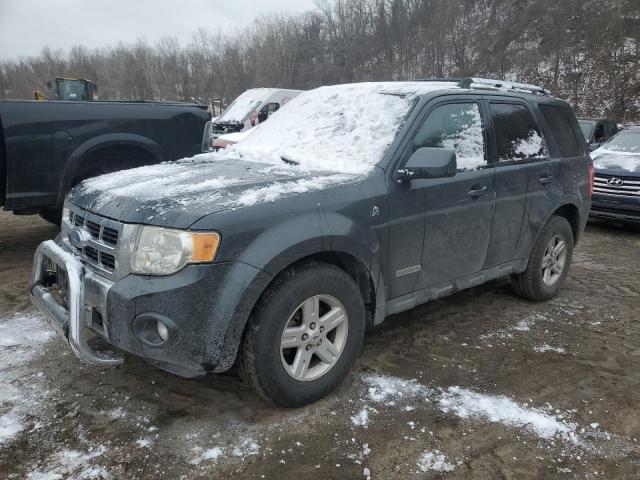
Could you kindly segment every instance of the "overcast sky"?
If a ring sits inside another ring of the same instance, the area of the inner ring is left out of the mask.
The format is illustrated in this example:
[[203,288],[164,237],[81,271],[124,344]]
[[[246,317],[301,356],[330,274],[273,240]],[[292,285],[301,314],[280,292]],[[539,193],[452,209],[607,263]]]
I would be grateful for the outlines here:
[[91,48],[116,44],[120,41],[131,42],[139,38],[145,38],[152,42],[164,36],[174,36],[183,42],[188,42],[193,34],[201,27],[216,30],[232,30],[249,25],[258,15],[279,12],[298,13],[316,8],[313,0],[7,0],[0,0],[0,60],[10,60],[24,56],[37,55],[45,45],[53,49],[66,49],[75,44],[81,44]]

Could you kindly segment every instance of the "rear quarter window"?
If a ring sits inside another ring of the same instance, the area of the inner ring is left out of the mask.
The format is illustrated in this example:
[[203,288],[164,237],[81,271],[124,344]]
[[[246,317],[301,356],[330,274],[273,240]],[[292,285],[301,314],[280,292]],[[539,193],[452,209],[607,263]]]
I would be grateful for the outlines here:
[[572,127],[572,113],[565,108],[549,105],[540,105],[540,109],[551,130],[551,134],[563,157],[574,157],[582,155],[582,149],[580,143],[576,137],[575,133]]

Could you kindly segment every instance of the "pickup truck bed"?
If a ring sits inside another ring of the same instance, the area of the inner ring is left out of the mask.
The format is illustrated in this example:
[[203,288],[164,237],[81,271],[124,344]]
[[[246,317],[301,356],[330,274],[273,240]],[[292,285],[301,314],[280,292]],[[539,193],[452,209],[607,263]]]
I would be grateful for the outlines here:
[[194,104],[151,102],[91,102],[0,100],[0,206],[17,214],[39,213],[49,220],[58,221],[57,215],[68,190],[83,179],[118,170],[191,156],[200,152],[203,128],[210,115],[201,107]]

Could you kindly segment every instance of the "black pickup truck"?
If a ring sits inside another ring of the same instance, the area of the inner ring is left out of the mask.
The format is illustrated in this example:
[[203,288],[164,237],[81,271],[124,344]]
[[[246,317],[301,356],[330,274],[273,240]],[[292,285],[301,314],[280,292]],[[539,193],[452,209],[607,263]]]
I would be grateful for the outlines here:
[[104,102],[36,101],[9,100],[0,102],[0,206],[17,214],[39,214],[48,220],[58,224],[65,193],[82,180],[109,172],[181,158],[200,153],[204,126],[211,116],[201,107],[194,104],[155,102]]

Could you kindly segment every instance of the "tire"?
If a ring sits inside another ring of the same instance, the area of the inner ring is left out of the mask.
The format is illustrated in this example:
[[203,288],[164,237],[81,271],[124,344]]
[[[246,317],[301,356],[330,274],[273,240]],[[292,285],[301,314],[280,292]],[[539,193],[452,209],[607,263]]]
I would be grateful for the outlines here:
[[[361,349],[365,330],[365,309],[361,293],[353,280],[347,273],[335,266],[323,262],[309,261],[292,267],[280,274],[261,297],[247,325],[239,354],[239,372],[244,381],[255,389],[259,395],[276,405],[292,408],[309,404],[325,396],[341,383],[350,370]],[[288,339],[295,347],[283,349],[285,327],[291,332]],[[296,368],[304,363],[297,358],[310,360],[305,364],[310,368]],[[331,362],[323,361],[321,357],[335,359]],[[339,324],[341,312],[346,316]],[[313,310],[319,311],[318,317],[312,314]],[[328,323],[330,318],[337,326]],[[308,318],[318,320],[309,323]]]
[[[563,284],[569,271],[574,247],[574,238],[572,229],[568,221],[564,217],[553,216],[543,228],[535,243],[528,260],[527,268],[524,272],[512,275],[511,280],[513,290],[518,296],[535,301],[544,301],[555,297]],[[564,242],[564,260],[559,262],[562,258],[562,253],[559,242]],[[552,249],[559,252],[551,254]]]

